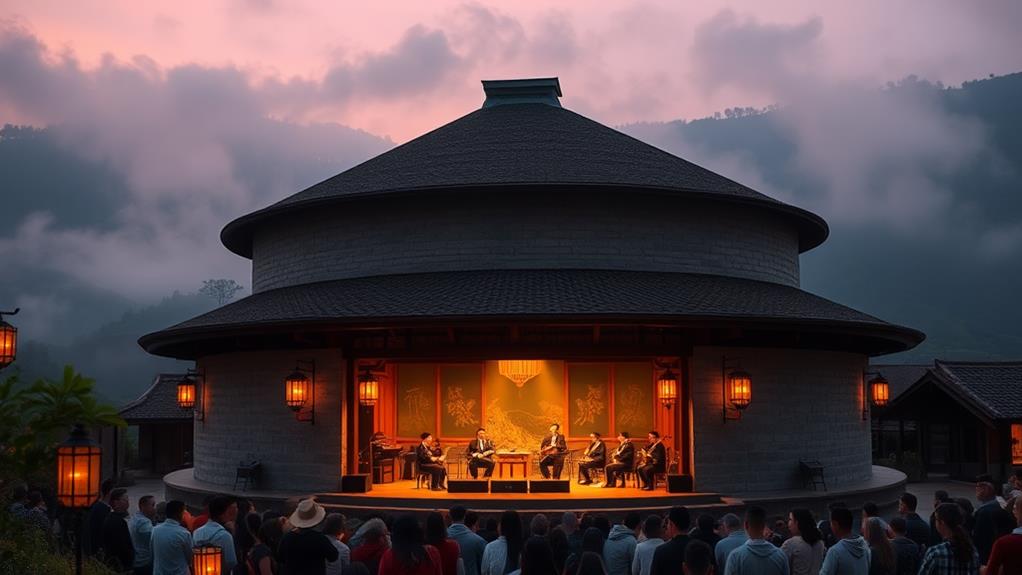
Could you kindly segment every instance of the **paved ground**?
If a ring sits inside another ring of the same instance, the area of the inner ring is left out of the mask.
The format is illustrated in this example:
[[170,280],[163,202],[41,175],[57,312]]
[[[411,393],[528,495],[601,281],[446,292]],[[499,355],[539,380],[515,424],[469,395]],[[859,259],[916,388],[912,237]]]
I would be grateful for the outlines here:
[[935,491],[942,489],[948,492],[951,498],[967,498],[976,506],[974,484],[970,482],[945,480],[941,481],[932,481],[917,483],[908,483],[907,491],[916,495],[919,500],[918,504],[917,513],[926,520],[933,511],[933,501]]
[[165,497],[162,476],[144,477],[136,478],[136,484],[127,487],[131,513],[136,511],[138,499],[145,495],[153,495],[157,501],[162,501]]

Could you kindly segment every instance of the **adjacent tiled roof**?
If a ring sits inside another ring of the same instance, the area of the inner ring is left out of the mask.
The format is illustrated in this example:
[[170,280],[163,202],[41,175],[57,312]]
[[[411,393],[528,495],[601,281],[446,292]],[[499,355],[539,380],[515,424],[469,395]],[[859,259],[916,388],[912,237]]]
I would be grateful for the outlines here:
[[926,374],[931,365],[927,364],[872,364],[869,370],[878,372],[888,381],[890,390],[890,399],[894,400]]
[[253,227],[268,216],[299,206],[318,205],[323,202],[401,192],[489,188],[508,193],[543,186],[644,189],[755,203],[783,213],[794,221],[800,232],[800,245],[804,251],[820,244],[828,235],[826,223],[818,216],[778,201],[734,181],[566,109],[544,104],[510,104],[480,109],[272,205],[229,223],[221,233],[225,245],[233,251],[250,258]]
[[193,418],[192,410],[180,408],[177,403],[177,384],[185,378],[185,374],[158,374],[153,383],[141,396],[124,406],[119,412],[120,416],[130,423],[134,421],[167,420],[188,420]]
[[793,287],[767,282],[713,275],[623,271],[558,269],[554,270],[495,270],[394,275],[329,281],[288,287],[257,293],[162,331],[142,336],[139,343],[151,352],[165,340],[185,334],[329,321],[335,323],[394,322],[398,320],[516,319],[608,319],[657,318],[673,320],[733,320],[822,325],[832,330],[868,328],[900,350],[916,345],[925,337],[920,332],[892,324]]
[[933,372],[944,381],[961,391],[965,398],[987,413],[991,419],[1022,419],[1022,362],[957,362],[936,360]]

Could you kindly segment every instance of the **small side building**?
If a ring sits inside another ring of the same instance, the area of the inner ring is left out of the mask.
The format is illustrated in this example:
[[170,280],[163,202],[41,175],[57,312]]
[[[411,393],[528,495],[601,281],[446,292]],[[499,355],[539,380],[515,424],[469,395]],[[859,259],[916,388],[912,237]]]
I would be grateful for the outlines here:
[[193,446],[193,417],[192,410],[179,407],[176,400],[177,386],[186,374],[158,374],[151,386],[139,397],[125,406],[118,412],[129,426],[137,426],[138,458],[133,467],[147,474],[160,475],[191,465]]
[[966,362],[935,360],[933,365],[873,365],[890,383],[892,400],[885,408],[872,410],[874,463],[895,465],[916,479],[939,476],[972,481],[979,474],[988,473],[997,478],[1005,478],[1014,467],[1022,466],[1022,361],[1006,362]]

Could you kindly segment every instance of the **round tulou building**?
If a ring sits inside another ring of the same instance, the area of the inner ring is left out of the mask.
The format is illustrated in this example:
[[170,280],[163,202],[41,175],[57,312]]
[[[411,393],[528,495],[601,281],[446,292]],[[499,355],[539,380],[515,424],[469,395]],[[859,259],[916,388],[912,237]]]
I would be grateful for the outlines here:
[[[403,460],[369,461],[370,436],[382,432],[395,447],[414,447],[428,431],[448,450],[448,474],[462,477],[463,447],[482,426],[500,450],[535,451],[552,421],[560,424],[572,456],[588,444],[590,432],[600,432],[612,450],[621,431],[644,443],[648,431],[657,429],[668,449],[668,476],[682,476],[682,491],[748,496],[796,490],[822,477],[830,491],[890,487],[904,478],[871,464],[869,416],[873,390],[868,358],[912,348],[925,338],[919,331],[889,323],[801,290],[799,255],[820,245],[829,233],[824,220],[563,108],[557,78],[484,82],[483,107],[277,203],[229,222],[221,234],[226,248],[252,261],[252,295],[139,340],[153,354],[193,361],[194,467],[167,476],[168,488],[197,492],[233,489],[243,461],[259,461],[254,489],[275,493],[340,492],[343,476],[368,474],[379,497],[404,480]],[[573,481],[569,497],[583,497]]]

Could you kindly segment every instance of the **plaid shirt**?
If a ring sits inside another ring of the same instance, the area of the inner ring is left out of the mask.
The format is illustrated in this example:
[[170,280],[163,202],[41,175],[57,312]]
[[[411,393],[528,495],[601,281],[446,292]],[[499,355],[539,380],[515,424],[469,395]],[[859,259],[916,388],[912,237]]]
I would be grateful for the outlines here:
[[979,569],[979,558],[977,552],[974,548],[970,562],[964,565],[955,559],[950,542],[946,541],[938,545],[929,548],[926,552],[920,568],[919,575],[978,575]]

